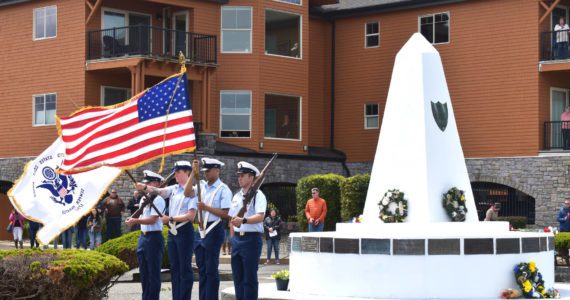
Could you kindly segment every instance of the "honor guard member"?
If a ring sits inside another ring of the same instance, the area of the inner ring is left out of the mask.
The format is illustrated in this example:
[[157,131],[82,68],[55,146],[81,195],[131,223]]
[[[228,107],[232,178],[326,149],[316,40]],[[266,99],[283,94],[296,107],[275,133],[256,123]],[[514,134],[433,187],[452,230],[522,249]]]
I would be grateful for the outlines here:
[[[137,218],[127,218],[126,223],[129,227],[140,223],[141,234],[138,240],[137,252],[136,252],[138,260],[142,287],[142,299],[147,300],[154,299],[158,300],[161,287],[161,269],[163,253],[164,241],[162,233],[163,224],[157,212],[150,205],[146,205],[141,215]],[[142,182],[150,186],[158,188],[164,179],[161,175],[148,170],[143,171],[144,177]],[[165,200],[158,194],[152,202],[157,209],[162,213],[165,207]],[[142,207],[144,201],[149,201],[143,196],[140,201],[139,207]]]
[[165,188],[158,188],[141,183],[137,183],[137,188],[149,192],[157,192],[162,198],[170,198],[169,209],[169,216],[163,216],[163,223],[169,223],[170,227],[167,243],[170,266],[172,287],[172,298],[175,300],[186,299],[190,299],[193,285],[192,256],[193,252],[194,230],[192,222],[196,214],[196,198],[193,191],[186,195],[184,188],[187,182],[192,175],[192,168],[190,162],[186,161],[177,161],[173,169],[175,173],[176,184]]
[[[221,168],[225,165],[221,161],[211,158],[202,158],[201,164],[204,180],[200,180],[201,188],[201,202],[198,203],[198,211],[202,210],[202,219],[204,223],[204,230],[199,230],[199,234],[196,234],[194,249],[196,261],[199,271],[199,300],[218,299],[220,282],[219,271],[218,269],[221,246],[225,238],[225,219],[229,219],[228,214],[232,199],[232,193],[229,187],[219,179]],[[199,161],[194,161],[193,169],[199,169]],[[185,188],[189,189],[190,185]]]
[[231,264],[236,296],[237,300],[254,299],[258,299],[258,279],[257,274],[262,246],[263,220],[266,209],[267,203],[265,196],[259,189],[249,204],[243,218],[236,217],[243,205],[243,199],[251,187],[256,176],[259,176],[260,172],[256,167],[249,163],[243,161],[238,163],[238,181],[240,189],[233,197],[229,215],[232,217],[231,222],[233,226],[234,234],[232,242]]

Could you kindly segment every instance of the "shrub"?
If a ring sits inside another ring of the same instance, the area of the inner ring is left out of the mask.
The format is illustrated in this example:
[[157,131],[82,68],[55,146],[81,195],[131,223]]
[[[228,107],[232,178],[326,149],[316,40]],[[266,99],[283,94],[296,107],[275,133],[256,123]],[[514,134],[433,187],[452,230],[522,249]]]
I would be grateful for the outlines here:
[[342,221],[348,221],[354,217],[358,217],[363,211],[370,179],[370,175],[366,174],[361,174],[348,178],[341,183],[341,213]]
[[107,296],[107,291],[112,285],[111,280],[127,271],[127,265],[113,256],[93,251],[73,250],[51,250],[27,249],[25,250],[8,250],[0,251],[0,273],[3,277],[0,281],[0,298],[67,299],[100,299]]
[[568,249],[570,249],[570,232],[560,232],[554,236],[555,240],[555,248],[559,256],[568,256],[569,254]]
[[507,221],[512,225],[513,229],[522,229],[526,227],[528,220],[528,218],[524,216],[507,216],[503,217],[499,217],[499,220],[502,221]]
[[[96,248],[96,251],[115,256],[127,264],[131,270],[138,267],[138,261],[136,253],[138,243],[138,239],[141,234],[141,231],[133,231],[120,237],[107,241]],[[167,242],[168,228],[165,226],[163,230],[163,235],[165,240],[163,252],[163,266],[168,267],[169,263],[168,259]]]
[[307,220],[305,214],[305,207],[308,200],[312,197],[311,192],[311,188],[316,187],[320,190],[320,197],[326,201],[328,211],[326,216],[324,229],[328,231],[335,230],[336,223],[341,221],[340,212],[340,185],[345,179],[345,177],[334,174],[328,174],[324,175],[320,174],[315,174],[299,179],[296,189],[297,207],[298,215],[297,219],[302,230],[307,228]]
[[272,274],[272,278],[282,280],[289,280],[290,276],[289,270],[285,269],[283,270],[282,270],[275,272]]

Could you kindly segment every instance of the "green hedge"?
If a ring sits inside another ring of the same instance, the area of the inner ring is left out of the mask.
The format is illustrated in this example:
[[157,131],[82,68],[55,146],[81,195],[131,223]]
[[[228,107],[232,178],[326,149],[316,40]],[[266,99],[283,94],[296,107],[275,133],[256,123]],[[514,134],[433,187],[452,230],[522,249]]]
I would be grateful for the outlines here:
[[27,249],[25,250],[8,250],[0,251],[0,273],[3,277],[0,281],[0,298],[64,299],[100,299],[107,296],[107,292],[111,285],[111,279],[124,273],[128,270],[127,265],[115,257],[94,251],[74,250],[51,250]]
[[307,230],[307,220],[305,214],[305,207],[308,200],[312,197],[311,192],[311,188],[316,187],[320,190],[320,197],[326,201],[328,211],[326,217],[324,230],[329,231],[335,230],[336,223],[341,221],[340,208],[340,187],[345,178],[342,176],[334,174],[328,174],[324,175],[318,174],[300,178],[297,184],[296,191],[297,202],[296,200],[298,214],[297,220],[299,223],[301,230]]
[[528,222],[528,218],[524,216],[505,216],[503,217],[499,217],[499,221],[507,221],[512,225],[514,229],[521,229],[525,228]]
[[569,254],[568,249],[570,249],[570,232],[560,232],[554,236],[555,238],[555,248],[559,256],[568,256]]
[[353,217],[357,217],[363,213],[368,188],[370,179],[370,174],[363,174],[361,175],[356,175],[345,180],[341,185],[341,217],[344,222],[351,220]]

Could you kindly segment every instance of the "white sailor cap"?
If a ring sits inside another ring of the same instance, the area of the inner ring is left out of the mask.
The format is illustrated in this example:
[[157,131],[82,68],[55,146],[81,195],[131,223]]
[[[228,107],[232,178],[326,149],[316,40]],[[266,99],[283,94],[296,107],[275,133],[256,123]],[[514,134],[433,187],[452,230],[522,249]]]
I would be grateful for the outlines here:
[[151,182],[154,181],[161,182],[165,179],[162,176],[156,173],[149,170],[144,170],[143,173],[143,177],[144,175],[142,182],[145,183]]
[[224,166],[225,164],[222,162],[216,159],[204,157],[204,158],[201,159],[202,165],[201,171],[206,171],[213,168],[220,168]]
[[249,163],[244,161],[240,161],[237,165],[238,169],[237,173],[239,174],[244,173],[249,173],[254,175],[255,176],[259,176],[260,172],[255,166]]
[[186,170],[191,171],[192,169],[191,163],[188,161],[176,161],[174,165],[173,171],[184,170]]

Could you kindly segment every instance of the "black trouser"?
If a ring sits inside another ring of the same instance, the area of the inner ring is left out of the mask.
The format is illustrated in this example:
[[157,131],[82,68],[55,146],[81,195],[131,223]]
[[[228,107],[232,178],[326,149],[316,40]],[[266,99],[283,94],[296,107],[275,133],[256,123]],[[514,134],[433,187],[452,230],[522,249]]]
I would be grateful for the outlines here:
[[570,128],[568,129],[564,129],[563,127],[562,131],[563,141],[563,150],[570,150]]

